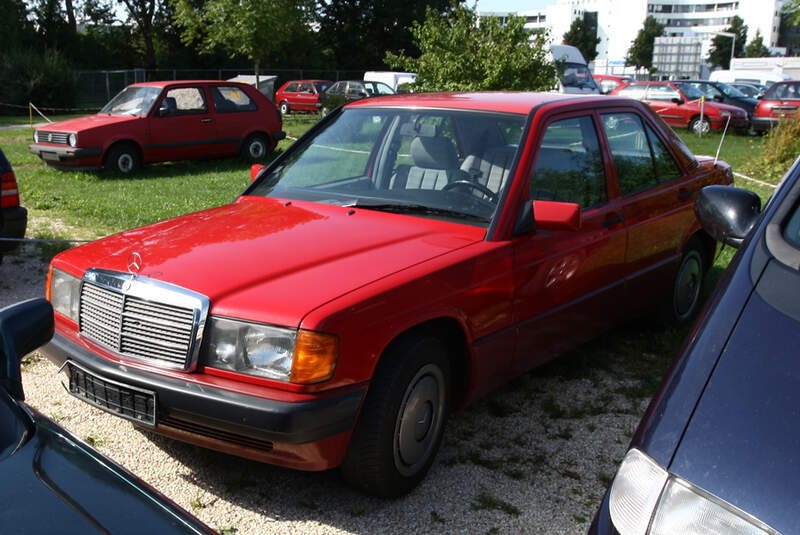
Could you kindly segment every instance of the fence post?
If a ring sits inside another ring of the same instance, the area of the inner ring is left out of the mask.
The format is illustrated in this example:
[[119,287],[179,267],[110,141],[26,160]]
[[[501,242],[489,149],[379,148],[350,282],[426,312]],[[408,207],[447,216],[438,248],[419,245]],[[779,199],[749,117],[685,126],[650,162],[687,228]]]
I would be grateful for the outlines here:
[[106,95],[106,101],[110,101],[110,89],[109,72],[105,70],[105,75]]

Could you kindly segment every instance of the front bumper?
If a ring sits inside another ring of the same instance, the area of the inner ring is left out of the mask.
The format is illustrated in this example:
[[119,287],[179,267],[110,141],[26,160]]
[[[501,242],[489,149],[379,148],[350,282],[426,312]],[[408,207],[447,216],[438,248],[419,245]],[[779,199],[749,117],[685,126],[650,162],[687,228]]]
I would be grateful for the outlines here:
[[47,163],[58,165],[60,164],[100,165],[100,159],[102,152],[102,147],[77,148],[73,147],[38,144],[30,144],[29,151],[35,154]]
[[[0,228],[0,238],[12,238],[16,239],[23,238],[25,234],[27,223],[27,211],[23,206],[3,208],[2,226]],[[8,242],[0,241],[0,253],[8,252],[14,250],[19,244],[19,242]]]
[[[40,350],[60,368],[68,359],[100,378],[155,392],[157,397],[157,418],[155,431],[187,441],[250,458],[255,457],[235,451],[238,444],[250,449],[258,449],[260,444],[265,449],[272,450],[276,443],[287,445],[298,445],[325,440],[352,430],[367,386],[296,402],[280,401],[234,392],[206,384],[199,384],[143,371],[98,356],[56,332],[52,341]],[[284,462],[280,459],[267,455],[257,460],[301,468],[308,464]],[[193,440],[190,435],[204,437],[210,441]],[[220,448],[218,443],[227,443],[232,447]]]

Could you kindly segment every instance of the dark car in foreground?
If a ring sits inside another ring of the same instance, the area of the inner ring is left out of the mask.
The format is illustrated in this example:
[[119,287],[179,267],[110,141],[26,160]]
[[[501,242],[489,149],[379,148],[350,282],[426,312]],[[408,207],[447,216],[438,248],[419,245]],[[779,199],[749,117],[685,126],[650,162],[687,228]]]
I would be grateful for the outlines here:
[[2,238],[14,240],[24,237],[27,224],[27,210],[20,205],[18,185],[14,172],[8,160],[0,148],[0,261],[3,253],[11,251],[17,247],[18,242],[12,241],[3,241]]
[[782,121],[797,116],[797,112],[800,107],[800,80],[775,82],[763,96],[756,109],[753,120],[753,127],[756,132],[761,133],[768,131]]
[[800,490],[800,427],[796,424],[800,397],[800,363],[797,358],[800,338],[800,164],[799,158],[761,214],[759,197],[749,191],[728,187],[708,187],[699,194],[695,208],[705,229],[720,240],[740,248],[645,415],[588,533],[593,534],[643,535],[669,533],[800,534],[800,517],[797,513]]
[[0,530],[4,533],[45,534],[60,533],[96,533],[211,534],[215,532],[147,484],[89,446],[25,403],[20,370],[20,358],[50,340],[54,330],[53,309],[45,299],[34,299],[0,310]]

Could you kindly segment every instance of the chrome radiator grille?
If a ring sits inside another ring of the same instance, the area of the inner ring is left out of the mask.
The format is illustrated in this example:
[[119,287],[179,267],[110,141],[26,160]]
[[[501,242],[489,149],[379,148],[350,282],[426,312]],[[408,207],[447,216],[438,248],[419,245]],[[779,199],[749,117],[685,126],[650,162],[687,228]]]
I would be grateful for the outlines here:
[[[149,361],[156,361],[171,367],[189,368],[191,364],[198,326],[202,311],[197,308],[182,306],[150,299],[145,299],[125,292],[120,288],[97,284],[85,279],[82,286],[80,302],[79,327],[81,334],[122,355]],[[170,291],[162,291],[159,295],[169,302]],[[148,285],[139,279],[137,283],[140,287]]]
[[38,134],[38,141],[42,142],[67,145],[69,133],[59,132],[45,131],[39,130],[37,136]]

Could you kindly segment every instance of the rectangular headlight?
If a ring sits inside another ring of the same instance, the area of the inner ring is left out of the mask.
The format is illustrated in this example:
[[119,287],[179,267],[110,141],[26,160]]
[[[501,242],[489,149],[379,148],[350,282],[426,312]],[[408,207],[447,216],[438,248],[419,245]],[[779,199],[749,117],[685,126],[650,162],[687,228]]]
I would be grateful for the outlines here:
[[49,298],[54,310],[76,322],[78,321],[81,280],[63,271],[53,267],[49,282]]

